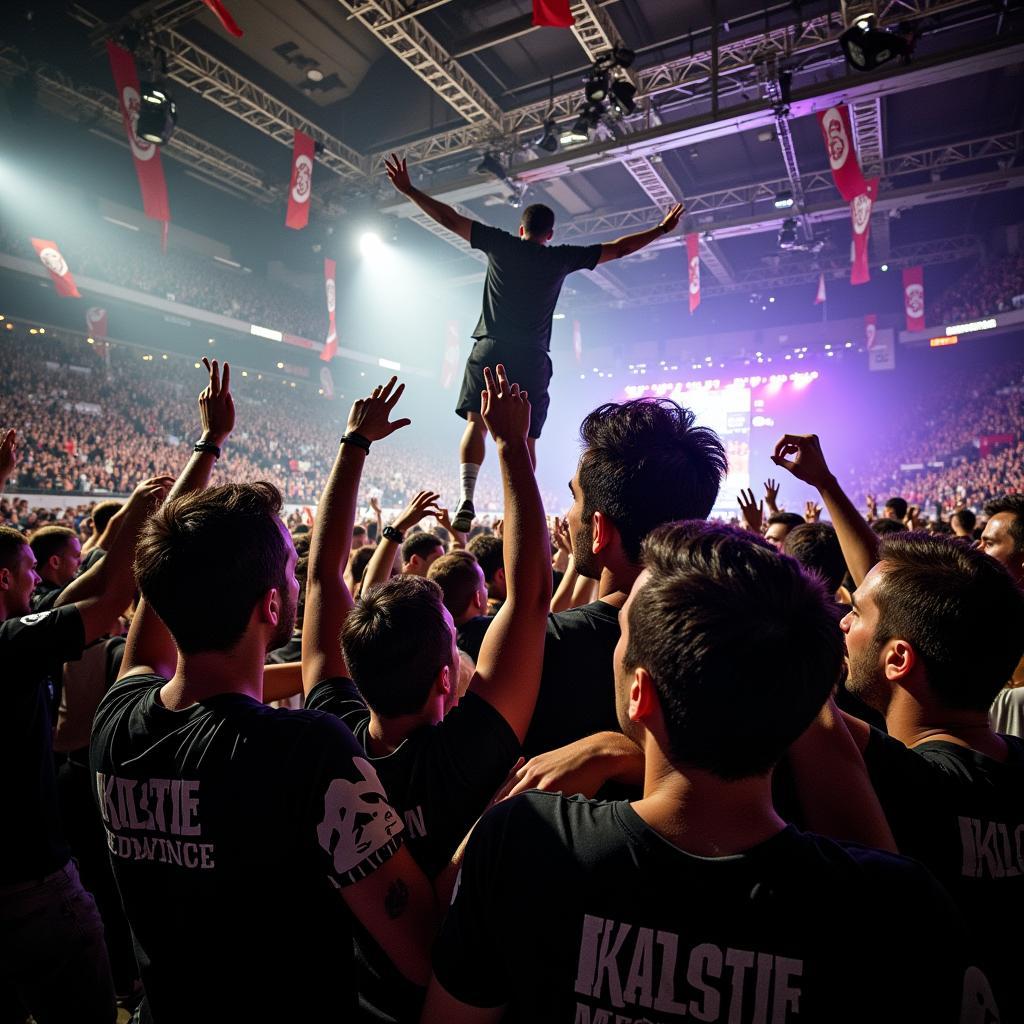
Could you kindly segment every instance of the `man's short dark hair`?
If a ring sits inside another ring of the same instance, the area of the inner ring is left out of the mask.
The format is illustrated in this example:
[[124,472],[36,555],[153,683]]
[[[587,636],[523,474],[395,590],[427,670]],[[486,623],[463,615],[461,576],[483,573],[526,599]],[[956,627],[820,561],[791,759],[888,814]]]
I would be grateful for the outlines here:
[[[977,520],[975,513],[970,509],[964,508],[956,511],[951,515],[950,520],[951,524],[954,520],[958,521],[961,527],[965,532],[970,533],[974,530]],[[1024,508],[1022,508],[1022,514],[1024,514]]]
[[543,204],[531,204],[524,209],[521,218],[521,223],[526,234],[532,237],[544,237],[553,231],[555,220],[554,210]]
[[1000,513],[1010,513],[1014,518],[1009,525],[1008,531],[1014,542],[1014,552],[1024,551],[1024,494],[1007,494],[999,498],[994,499],[985,505],[985,513],[989,518]]
[[140,591],[166,625],[181,653],[230,650],[244,634],[255,606],[275,586],[286,596],[288,588],[286,574],[289,551],[280,523],[281,496],[276,487],[266,481],[243,484],[229,484],[173,498],[158,509],[145,526],[135,554],[135,575]]
[[449,553],[432,562],[426,577],[440,586],[443,594],[443,602],[453,616],[462,615],[480,586],[480,570],[475,558],[469,551],[458,550]]
[[38,564],[42,565],[46,563],[50,557],[61,554],[72,539],[77,537],[75,531],[66,527],[54,525],[48,525],[35,530],[28,540]]
[[27,545],[28,541],[24,534],[12,527],[0,526],[0,567],[12,570],[23,546]]
[[111,498],[100,502],[94,506],[90,513],[96,535],[102,534],[109,522],[120,510],[124,504]]
[[881,580],[873,595],[879,614],[875,640],[882,644],[893,638],[906,639],[925,666],[929,687],[944,705],[950,709],[986,711],[999,691],[1010,679],[1024,649],[1024,597],[1005,568],[993,558],[954,539],[935,537],[917,531],[886,538],[880,549]]
[[659,699],[673,763],[702,769],[728,781],[766,774],[817,715],[839,677],[844,655],[843,638],[831,599],[818,579],[803,571],[799,564],[750,532],[717,523],[687,522],[664,525],[652,531],[643,544],[643,563],[650,577],[631,599],[624,667],[628,672],[641,665],[650,673]]
[[489,585],[492,581],[496,572],[504,567],[503,554],[503,540],[493,534],[483,533],[472,539],[468,545],[468,550],[477,560],[483,572],[485,580]]
[[402,544],[401,551],[403,564],[409,563],[416,554],[425,559],[438,548],[444,548],[442,541],[431,533],[420,531],[406,537]]
[[895,496],[888,499],[885,503],[885,508],[894,512],[898,520],[905,521],[909,506],[907,500],[899,496]]
[[872,520],[870,524],[871,529],[877,534],[881,536],[887,536],[907,532],[907,526],[901,521],[883,518]]
[[369,707],[382,717],[395,717],[420,712],[440,669],[452,665],[452,633],[444,614],[443,593],[436,583],[419,576],[399,575],[373,588],[359,599],[345,620],[341,633],[342,648],[352,678]]
[[603,404],[591,412],[583,421],[580,432],[584,450],[579,465],[579,484],[582,492],[584,521],[588,521],[596,510],[609,517],[618,530],[626,556],[634,563],[639,562],[642,540],[654,527],[667,522],[686,519],[706,519],[713,507],[728,464],[721,440],[710,428],[695,426],[693,412],[666,398]]
[[817,574],[832,595],[842,586],[847,570],[845,561],[835,528],[829,522],[801,523],[790,531],[783,542],[783,552],[797,560],[804,568]]
[[768,519],[766,525],[768,526],[781,524],[792,530],[801,525],[806,525],[805,517],[793,512],[779,512],[771,515]]
[[353,526],[352,534],[353,538],[360,537],[364,537],[367,535],[367,531],[365,527],[359,524]]

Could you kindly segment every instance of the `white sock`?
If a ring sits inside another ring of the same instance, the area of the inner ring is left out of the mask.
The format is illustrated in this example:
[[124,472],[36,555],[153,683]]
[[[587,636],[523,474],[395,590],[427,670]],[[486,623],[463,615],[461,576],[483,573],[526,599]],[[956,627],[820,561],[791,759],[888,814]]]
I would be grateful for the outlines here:
[[469,463],[462,463],[460,466],[460,504],[464,501],[472,502],[477,478],[481,467],[477,464]]

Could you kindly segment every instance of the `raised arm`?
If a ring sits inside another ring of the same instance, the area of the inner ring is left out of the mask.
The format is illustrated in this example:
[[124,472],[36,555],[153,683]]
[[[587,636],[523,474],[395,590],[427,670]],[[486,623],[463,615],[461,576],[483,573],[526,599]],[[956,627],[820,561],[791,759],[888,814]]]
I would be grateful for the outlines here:
[[[362,593],[366,593],[373,587],[383,583],[390,579],[396,557],[401,548],[402,540],[384,536],[382,531],[378,545],[364,572],[363,578]],[[436,515],[439,511],[437,504],[439,494],[429,491],[421,491],[412,499],[407,507],[391,525],[401,536],[428,515]]]
[[397,378],[392,377],[387,385],[376,387],[369,398],[357,400],[350,411],[345,434],[320,501],[310,544],[302,641],[302,678],[304,691],[308,693],[321,679],[348,674],[339,639],[342,623],[354,603],[343,577],[356,511],[357,494],[362,471],[371,443],[382,439],[411,422],[408,418],[390,422],[390,414],[404,390],[404,384],[396,386]]
[[9,479],[17,465],[16,430],[10,429],[5,432],[0,440],[0,495],[2,495]]
[[628,256],[642,249],[660,237],[674,230],[685,208],[681,204],[676,204],[665,216],[659,224],[644,231],[625,236],[608,243],[601,244],[601,254],[598,260],[599,264]]
[[[229,438],[235,424],[235,412],[230,387],[230,366],[225,362],[222,375],[218,361],[204,358],[203,363],[209,375],[208,384],[200,394],[198,401],[201,432],[196,446],[204,450],[193,452],[173,487],[169,497],[178,497],[207,487],[221,448]],[[169,678],[176,671],[177,649],[164,624],[143,599],[133,617],[120,672],[121,677],[142,672],[149,672]],[[116,533],[113,546],[118,546],[123,529]],[[111,550],[98,566],[104,566],[111,556]]]
[[473,221],[459,213],[450,206],[429,196],[413,186],[409,177],[405,160],[393,153],[385,161],[386,172],[394,188],[408,198],[424,212],[443,227],[451,231],[468,242],[470,238]]
[[493,704],[522,742],[532,717],[540,684],[547,616],[551,598],[551,571],[546,552],[550,549],[546,519],[527,442],[530,414],[528,395],[508,379],[501,363],[493,374],[489,367],[484,370],[486,389],[482,396],[481,412],[485,425],[496,443],[504,490],[503,554],[508,597],[485,635],[470,690]]
[[771,461],[818,490],[836,530],[845,560],[854,581],[858,586],[878,559],[879,540],[877,536],[841,488],[825,461],[817,435],[798,435],[786,434],[776,445]]

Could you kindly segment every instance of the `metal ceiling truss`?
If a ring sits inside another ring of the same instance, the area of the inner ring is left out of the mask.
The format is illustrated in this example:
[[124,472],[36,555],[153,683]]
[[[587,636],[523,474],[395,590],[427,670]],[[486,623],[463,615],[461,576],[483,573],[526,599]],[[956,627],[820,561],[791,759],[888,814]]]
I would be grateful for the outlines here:
[[[850,107],[856,153],[861,167],[866,177],[872,177],[881,173],[884,159],[884,140],[882,118],[882,97],[873,97],[855,102]],[[876,256],[881,259],[889,259],[891,245],[889,217],[886,213],[872,215],[870,244]]]
[[461,67],[435,38],[413,17],[403,17],[410,12],[397,0],[337,0],[343,7],[471,125],[481,123],[499,128],[502,116],[501,109],[490,97]]
[[[112,93],[76,82],[59,70],[49,65],[38,63],[30,66],[13,46],[0,44],[0,75],[8,80],[31,73],[38,87],[40,99],[55,113],[82,122],[97,122],[102,118],[103,125],[110,128],[109,137],[116,142],[124,142],[124,128],[119,104]],[[170,141],[161,147],[163,152],[219,184],[230,186],[259,202],[274,202],[280,198],[280,190],[267,184],[260,169],[190,132],[179,128],[175,132]]]

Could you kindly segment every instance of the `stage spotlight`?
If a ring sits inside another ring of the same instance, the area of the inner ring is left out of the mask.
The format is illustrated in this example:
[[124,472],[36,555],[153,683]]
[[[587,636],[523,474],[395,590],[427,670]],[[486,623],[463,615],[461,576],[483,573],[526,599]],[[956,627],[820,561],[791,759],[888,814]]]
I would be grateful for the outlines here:
[[494,176],[501,180],[507,179],[507,172],[504,166],[494,152],[487,152],[475,170],[477,174],[485,175],[489,174]]
[[610,104],[612,109],[621,116],[632,114],[636,108],[635,96],[636,88],[633,84],[623,78],[612,83],[610,94]]
[[792,208],[795,202],[793,194],[790,190],[783,190],[776,194],[774,201],[774,207],[779,210]]
[[379,255],[383,249],[383,243],[379,235],[375,232],[369,231],[362,234],[359,241],[361,253],[365,257],[373,257]]
[[608,97],[609,87],[609,76],[607,72],[603,71],[594,71],[587,80],[585,87],[585,94],[586,98],[589,103],[599,103],[604,101]]
[[141,94],[138,119],[136,125],[136,135],[141,139],[156,145],[163,145],[171,138],[176,126],[176,105],[164,87],[155,83],[147,82],[140,85]]
[[550,153],[554,152],[558,149],[559,143],[559,135],[556,123],[554,119],[550,118],[544,121],[543,130],[543,134],[538,138],[534,144],[538,147]]
[[797,222],[795,218],[787,218],[783,223],[778,235],[778,246],[782,249],[791,249],[795,247],[797,243]]
[[904,36],[878,27],[876,14],[871,13],[856,17],[854,22],[839,38],[839,44],[849,64],[858,71],[870,71],[899,56],[903,61],[909,60],[913,47],[912,41]]
[[570,128],[564,129],[560,137],[561,145],[568,145],[589,141],[590,131],[594,129],[600,120],[602,109],[600,105],[586,104],[581,109],[577,119]]

